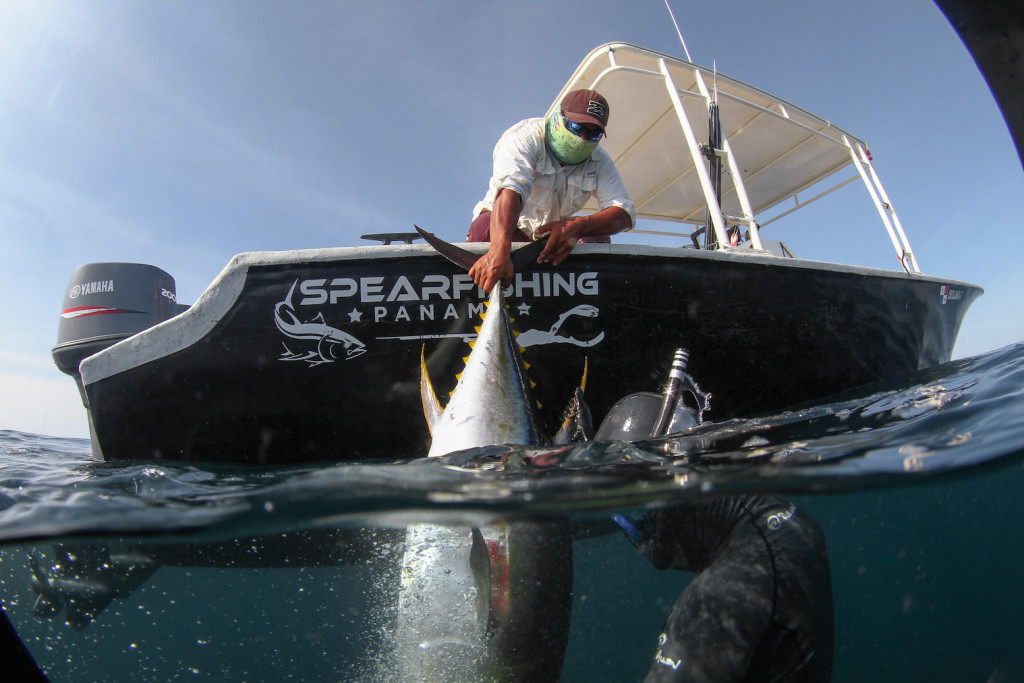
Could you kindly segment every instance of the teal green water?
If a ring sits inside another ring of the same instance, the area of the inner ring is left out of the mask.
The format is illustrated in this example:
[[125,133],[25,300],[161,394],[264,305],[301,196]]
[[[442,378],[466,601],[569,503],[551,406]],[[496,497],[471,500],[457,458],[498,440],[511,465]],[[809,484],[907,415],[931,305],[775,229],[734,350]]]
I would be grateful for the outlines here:
[[[814,515],[826,531],[835,599],[836,654],[834,682],[977,681],[1007,682],[1024,680],[1024,587],[1019,570],[1024,564],[1024,545],[1020,542],[1024,512],[1024,470],[1019,459],[1002,467],[970,475],[950,477],[909,487],[821,496],[802,496],[793,500]],[[579,543],[576,557],[587,567],[577,573],[572,637],[566,672],[577,672],[564,680],[640,680],[648,669],[662,618],[689,577],[684,573],[654,570],[620,538]]]
[[[1024,548],[1020,540],[1024,495],[1024,346],[1017,346],[778,415],[722,425],[708,424],[691,435],[655,442],[595,445],[564,451],[484,449],[441,464],[372,464],[264,470],[143,463],[112,465],[92,463],[85,442],[0,431],[0,602],[36,661],[52,680],[386,680],[399,551],[393,529],[414,518],[480,524],[514,516],[556,515],[586,526],[619,510],[663,506],[720,494],[761,491],[784,495],[813,515],[825,530],[835,599],[835,681],[1024,681],[1024,591],[1020,579]],[[655,569],[617,532],[575,540],[571,628],[562,681],[640,681],[651,664],[662,620],[692,575]],[[34,613],[31,560],[52,568],[60,547],[79,557],[113,549],[124,558],[141,545],[161,547],[166,563],[132,590],[125,589],[78,629],[68,622],[68,607],[47,616]],[[229,564],[196,552],[199,541],[240,551]],[[254,568],[237,559],[273,557],[275,566]],[[251,538],[283,535],[285,541],[273,547]]]

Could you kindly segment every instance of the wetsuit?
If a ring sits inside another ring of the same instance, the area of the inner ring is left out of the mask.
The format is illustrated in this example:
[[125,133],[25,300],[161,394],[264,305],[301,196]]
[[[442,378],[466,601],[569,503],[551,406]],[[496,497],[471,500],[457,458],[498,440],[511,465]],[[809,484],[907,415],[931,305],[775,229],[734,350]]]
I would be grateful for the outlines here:
[[659,569],[676,569],[698,573],[673,606],[664,623],[654,661],[645,680],[699,682],[830,681],[833,655],[833,606],[830,574],[823,533],[814,518],[786,501],[766,496],[738,496],[682,505],[636,517],[617,518],[636,547]]

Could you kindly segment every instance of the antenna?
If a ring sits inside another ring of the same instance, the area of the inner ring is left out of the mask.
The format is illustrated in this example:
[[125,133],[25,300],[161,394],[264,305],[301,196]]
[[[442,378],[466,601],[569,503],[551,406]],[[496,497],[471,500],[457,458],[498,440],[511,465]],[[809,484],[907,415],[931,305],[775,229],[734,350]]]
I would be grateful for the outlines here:
[[664,1],[676,30],[684,51],[687,61],[692,62],[691,58],[681,31],[670,6],[668,0]]
[[713,60],[713,102],[717,103],[718,90],[717,87],[717,60]]

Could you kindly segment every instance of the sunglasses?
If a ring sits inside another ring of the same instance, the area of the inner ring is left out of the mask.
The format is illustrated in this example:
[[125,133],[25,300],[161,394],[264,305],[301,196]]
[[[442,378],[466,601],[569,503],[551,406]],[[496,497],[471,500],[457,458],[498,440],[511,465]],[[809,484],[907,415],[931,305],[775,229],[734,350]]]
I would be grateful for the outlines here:
[[599,141],[604,135],[604,131],[597,129],[591,129],[582,124],[567,119],[563,113],[562,116],[563,121],[565,128],[578,137],[586,141]]

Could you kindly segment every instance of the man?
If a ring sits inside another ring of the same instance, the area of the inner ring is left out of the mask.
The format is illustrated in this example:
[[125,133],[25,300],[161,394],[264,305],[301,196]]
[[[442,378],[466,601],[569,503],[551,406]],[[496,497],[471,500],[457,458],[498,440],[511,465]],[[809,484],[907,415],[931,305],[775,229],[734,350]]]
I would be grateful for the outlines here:
[[[495,146],[493,172],[485,198],[474,208],[474,218],[467,241],[490,241],[490,247],[469,272],[475,283],[488,292],[498,281],[509,282],[514,274],[510,256],[512,241],[530,241],[549,235],[548,242],[538,259],[539,263],[560,264],[569,254],[577,242],[609,242],[611,235],[633,228],[636,218],[636,210],[608,153],[598,147],[609,118],[608,101],[594,90],[578,90],[569,93],[562,101],[560,109],[547,118],[527,118],[506,131]],[[598,200],[598,212],[588,216],[575,215],[592,196]]]

